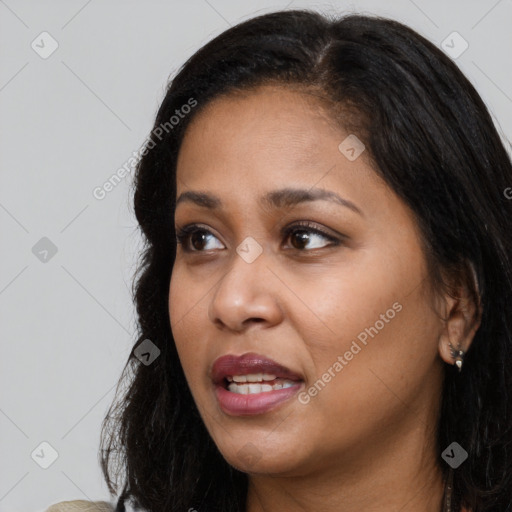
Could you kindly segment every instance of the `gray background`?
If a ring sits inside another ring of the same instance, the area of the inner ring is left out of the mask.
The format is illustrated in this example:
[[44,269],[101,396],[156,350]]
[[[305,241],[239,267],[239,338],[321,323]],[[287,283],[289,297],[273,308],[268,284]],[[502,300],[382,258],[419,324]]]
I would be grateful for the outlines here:
[[[414,0],[341,2],[279,1],[241,2],[237,0],[141,1],[100,0],[34,1],[0,0],[0,221],[2,240],[0,275],[1,346],[0,377],[0,511],[40,511],[56,501],[75,499],[110,499],[97,462],[100,423],[114,395],[116,382],[134,339],[135,322],[129,289],[140,242],[130,204],[131,173],[101,200],[95,198],[92,191],[106,181],[141,147],[149,132],[168,79],[194,50],[230,26],[255,14],[283,8],[311,7],[326,12],[366,12],[392,17],[411,26],[439,46],[456,30],[470,46],[455,61],[476,87],[490,109],[504,140],[512,136],[512,30],[512,0]],[[46,470],[40,466],[52,462],[51,449],[41,443],[48,442],[59,455]],[[57,50],[48,56],[52,44],[45,31],[59,44]],[[460,50],[460,40],[449,44]]]

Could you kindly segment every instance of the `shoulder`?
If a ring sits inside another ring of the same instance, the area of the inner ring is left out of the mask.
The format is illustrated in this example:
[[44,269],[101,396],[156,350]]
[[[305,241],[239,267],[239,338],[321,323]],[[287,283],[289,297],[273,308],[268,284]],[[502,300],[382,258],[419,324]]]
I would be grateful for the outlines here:
[[74,501],[63,501],[52,505],[44,511],[46,512],[114,512],[115,506],[105,501],[72,500]]

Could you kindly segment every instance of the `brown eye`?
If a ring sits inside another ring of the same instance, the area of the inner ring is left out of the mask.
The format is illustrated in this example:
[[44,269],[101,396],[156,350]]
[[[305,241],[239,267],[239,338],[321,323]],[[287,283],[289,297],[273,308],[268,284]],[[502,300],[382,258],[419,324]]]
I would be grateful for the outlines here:
[[207,245],[211,237],[216,238],[211,232],[203,228],[199,228],[193,225],[179,229],[176,235],[176,242],[181,245],[186,252],[203,252],[210,249],[205,249],[205,245]]
[[205,243],[206,237],[205,233],[200,231],[196,231],[195,233],[191,234],[190,238],[190,242],[192,246],[195,250],[202,250]]
[[307,230],[301,229],[300,230],[296,230],[292,232],[291,239],[293,241],[297,243],[295,244],[291,244],[297,249],[304,249],[308,242],[310,238]]
[[[291,244],[294,249],[304,252],[306,250],[317,249],[325,247],[328,245],[338,245],[339,241],[335,238],[322,231],[317,228],[313,228],[310,224],[306,222],[289,227],[284,230],[285,239],[290,238]],[[322,239],[327,240],[331,244],[324,244],[317,242]]]

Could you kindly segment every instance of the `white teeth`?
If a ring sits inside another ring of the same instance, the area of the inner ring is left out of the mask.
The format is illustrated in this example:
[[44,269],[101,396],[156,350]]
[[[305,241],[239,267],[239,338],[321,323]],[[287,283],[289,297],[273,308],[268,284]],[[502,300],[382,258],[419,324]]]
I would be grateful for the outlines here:
[[227,377],[228,381],[233,382],[231,381],[240,382],[254,382],[271,381],[276,379],[276,376],[271,374],[258,373],[258,374],[239,375],[231,376]]
[[250,384],[246,386],[249,388],[248,394],[252,394],[261,393],[262,391],[262,385],[260,384]]
[[281,380],[273,385],[267,384],[240,384],[236,382],[231,382],[228,386],[228,390],[235,393],[242,394],[254,394],[276,390],[282,389],[294,386],[296,382],[288,380]]

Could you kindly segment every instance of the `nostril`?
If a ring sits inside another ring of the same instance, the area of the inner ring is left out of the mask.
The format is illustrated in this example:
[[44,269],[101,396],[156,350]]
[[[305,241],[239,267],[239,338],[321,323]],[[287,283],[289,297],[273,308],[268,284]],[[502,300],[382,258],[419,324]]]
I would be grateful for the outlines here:
[[252,322],[257,323],[263,322],[266,320],[263,318],[257,317],[253,317],[245,320],[243,322],[244,325],[252,323]]

